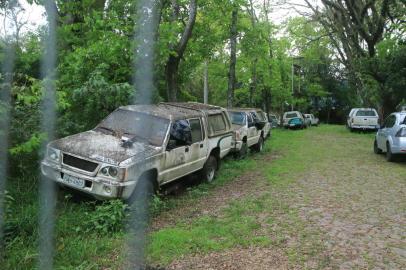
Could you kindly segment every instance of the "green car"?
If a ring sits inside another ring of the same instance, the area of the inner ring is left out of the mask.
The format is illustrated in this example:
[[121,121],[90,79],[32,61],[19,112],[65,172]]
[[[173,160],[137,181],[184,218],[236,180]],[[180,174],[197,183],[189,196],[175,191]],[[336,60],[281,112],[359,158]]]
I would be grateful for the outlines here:
[[305,127],[305,123],[304,123],[303,119],[299,118],[293,118],[289,120],[288,124],[288,128],[297,129],[299,128],[302,129]]

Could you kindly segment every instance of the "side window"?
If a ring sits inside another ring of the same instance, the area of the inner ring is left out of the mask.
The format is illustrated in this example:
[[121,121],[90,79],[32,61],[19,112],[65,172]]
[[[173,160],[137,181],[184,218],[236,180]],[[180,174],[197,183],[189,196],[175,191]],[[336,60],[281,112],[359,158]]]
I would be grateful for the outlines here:
[[183,146],[190,145],[192,140],[191,132],[191,128],[189,122],[186,120],[176,120],[172,125],[170,131],[170,136],[169,141],[167,146],[167,150],[168,150]]
[[395,125],[396,121],[396,117],[395,115],[391,115],[387,117],[384,124],[385,126],[385,128],[391,128]]
[[189,120],[191,131],[191,139],[192,143],[194,143],[202,141],[203,137],[202,132],[202,128],[200,119],[191,119]]
[[221,114],[216,114],[212,115],[209,115],[208,120],[208,122],[211,133],[212,134],[220,133],[221,132],[226,131],[227,126],[223,115]]
[[251,114],[247,114],[248,126],[251,127],[249,126],[253,125],[254,121]]
[[254,122],[259,121],[259,119],[257,115],[255,113],[251,112],[250,114]]

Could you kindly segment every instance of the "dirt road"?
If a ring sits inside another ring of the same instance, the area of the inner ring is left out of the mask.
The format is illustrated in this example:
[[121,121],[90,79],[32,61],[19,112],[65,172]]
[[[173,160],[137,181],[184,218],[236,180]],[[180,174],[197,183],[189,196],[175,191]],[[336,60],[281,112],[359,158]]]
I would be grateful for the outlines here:
[[[252,217],[258,225],[246,235],[240,237],[256,238],[260,237],[261,241],[236,242],[224,247],[195,250],[182,252],[164,267],[171,269],[406,269],[406,162],[388,163],[383,156],[375,155],[372,151],[373,134],[352,134],[340,126],[323,126],[302,131],[277,131],[267,145],[269,151],[262,155],[256,156],[258,170],[254,173],[245,173],[225,186],[213,191],[198,202],[192,218],[189,211],[172,211],[180,224],[184,220],[193,225],[193,218],[211,217],[215,222],[226,218],[222,213],[227,206],[240,202],[240,218]],[[156,223],[163,227],[171,215],[170,211],[161,217],[158,217]],[[262,204],[254,209],[251,204],[255,201]],[[213,202],[221,204],[221,210],[213,206]],[[177,227],[170,221],[167,226],[173,228]],[[180,245],[171,248],[182,248]],[[216,237],[213,241],[220,241]]]

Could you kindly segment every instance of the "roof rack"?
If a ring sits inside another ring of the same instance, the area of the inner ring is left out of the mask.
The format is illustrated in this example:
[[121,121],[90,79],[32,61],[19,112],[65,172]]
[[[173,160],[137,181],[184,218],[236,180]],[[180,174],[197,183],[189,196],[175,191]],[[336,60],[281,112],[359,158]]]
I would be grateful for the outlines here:
[[202,112],[206,110],[221,110],[222,108],[218,106],[206,104],[195,102],[162,102],[158,104],[161,104],[176,107]]

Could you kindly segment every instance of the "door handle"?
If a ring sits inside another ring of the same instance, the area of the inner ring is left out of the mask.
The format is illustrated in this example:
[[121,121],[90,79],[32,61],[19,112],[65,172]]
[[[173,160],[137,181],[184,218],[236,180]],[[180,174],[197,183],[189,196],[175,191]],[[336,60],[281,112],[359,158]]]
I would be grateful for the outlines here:
[[200,148],[203,148],[204,146],[204,144],[200,144]]
[[185,152],[189,152],[189,147],[186,147],[185,150]]

